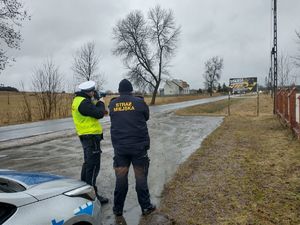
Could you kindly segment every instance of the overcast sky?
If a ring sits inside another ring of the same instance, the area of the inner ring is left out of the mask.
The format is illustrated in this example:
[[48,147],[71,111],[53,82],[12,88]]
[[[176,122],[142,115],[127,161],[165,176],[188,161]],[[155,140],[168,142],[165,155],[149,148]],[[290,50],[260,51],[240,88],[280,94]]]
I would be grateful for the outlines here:
[[[270,64],[271,34],[271,0],[188,0],[184,1],[180,0],[73,0],[25,0],[25,6],[31,16],[31,20],[23,24],[22,32],[24,40],[19,51],[9,50],[10,54],[15,54],[16,61],[0,73],[0,83],[11,86],[19,87],[20,80],[25,83],[26,89],[30,89],[33,70],[48,58],[53,58],[54,62],[59,65],[60,71],[64,76],[66,90],[72,90],[73,76],[71,68],[73,56],[77,49],[87,42],[93,40],[96,44],[96,48],[100,55],[100,71],[105,74],[106,78],[105,90],[117,90],[118,84],[126,72],[120,58],[111,54],[114,43],[112,39],[112,30],[118,20],[123,19],[130,11],[138,9],[145,13],[158,4],[163,8],[172,9],[176,19],[176,24],[181,26],[181,33],[176,57],[172,60],[170,72],[173,78],[181,79],[187,81],[193,89],[203,88],[204,63],[209,58],[217,55],[224,58],[224,68],[220,82],[228,84],[229,77],[242,77],[257,76],[260,83],[264,84],[264,77],[267,76]],[[300,0],[278,0],[278,27],[279,31],[278,38],[279,51],[295,56],[297,48],[295,30],[300,30]],[[300,83],[300,76],[297,82]]]

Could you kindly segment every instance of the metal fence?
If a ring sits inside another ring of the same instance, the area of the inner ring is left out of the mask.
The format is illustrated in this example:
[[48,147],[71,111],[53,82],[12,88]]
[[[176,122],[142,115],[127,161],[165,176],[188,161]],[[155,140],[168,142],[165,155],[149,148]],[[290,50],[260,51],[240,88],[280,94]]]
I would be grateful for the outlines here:
[[291,128],[291,129],[295,134],[298,138],[300,141],[300,121],[299,117],[300,113],[300,95],[296,93],[298,92],[297,91],[295,87],[292,89],[282,89],[277,92],[276,111],[277,114],[286,125]]

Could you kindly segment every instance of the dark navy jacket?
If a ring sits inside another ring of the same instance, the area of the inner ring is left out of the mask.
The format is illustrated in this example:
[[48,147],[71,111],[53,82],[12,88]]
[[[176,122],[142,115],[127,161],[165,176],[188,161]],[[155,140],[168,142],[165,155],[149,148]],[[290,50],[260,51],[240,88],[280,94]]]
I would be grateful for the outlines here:
[[119,153],[133,153],[137,152],[141,150],[148,150],[150,146],[150,140],[146,121],[149,119],[149,109],[142,97],[136,97],[130,94],[122,94],[122,92],[120,96],[112,100],[109,105],[109,109],[111,121],[111,137],[113,146],[115,150]]

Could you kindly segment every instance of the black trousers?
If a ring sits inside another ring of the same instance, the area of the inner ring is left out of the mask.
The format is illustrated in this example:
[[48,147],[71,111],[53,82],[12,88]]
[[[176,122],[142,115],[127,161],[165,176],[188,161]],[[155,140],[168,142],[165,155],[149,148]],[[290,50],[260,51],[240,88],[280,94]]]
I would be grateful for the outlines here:
[[97,189],[96,184],[96,180],[100,170],[101,151],[100,144],[102,137],[101,135],[83,135],[79,136],[83,148],[84,158],[84,162],[82,166],[81,175],[81,180],[86,182],[88,184],[95,187],[96,191]]
[[133,154],[118,154],[118,150],[115,149],[114,164],[115,173],[116,177],[116,182],[114,194],[114,203],[113,212],[123,212],[124,204],[128,190],[128,173],[131,162],[132,163],[135,175],[136,183],[136,190],[138,198],[138,201],[142,210],[151,207],[150,197],[147,180],[148,174],[149,164],[150,160],[147,154],[147,150],[140,151],[139,153]]

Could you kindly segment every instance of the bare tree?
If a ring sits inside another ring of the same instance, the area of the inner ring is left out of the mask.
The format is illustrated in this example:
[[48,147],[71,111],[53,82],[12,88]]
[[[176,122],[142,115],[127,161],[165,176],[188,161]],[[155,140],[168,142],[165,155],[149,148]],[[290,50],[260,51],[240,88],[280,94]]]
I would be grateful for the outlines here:
[[28,93],[25,92],[24,83],[23,81],[20,82],[21,90],[21,94],[23,98],[23,99],[22,103],[20,107],[20,111],[21,117],[22,117],[24,121],[32,121],[32,109],[30,101],[28,94]]
[[119,21],[113,31],[113,36],[116,42],[116,47],[112,50],[115,55],[123,57],[124,64],[128,70],[127,77],[132,81],[134,85],[143,89],[147,88],[153,92],[152,98],[150,104],[155,104],[156,96],[161,82],[164,76],[168,75],[168,69],[171,58],[175,55],[175,51],[177,47],[177,43],[180,32],[180,27],[176,27],[175,23],[175,19],[172,11],[163,9],[159,5],[154,8],[149,10],[147,20],[144,16],[141,11],[134,11],[127,15],[126,18]]
[[39,108],[41,119],[48,119],[52,117],[56,112],[59,98],[59,93],[62,89],[61,83],[62,85],[62,76],[59,72],[58,68],[53,62],[53,61],[48,59],[45,63],[42,64],[40,68],[36,69],[34,73],[32,78],[32,82],[33,88],[35,92]]
[[278,86],[281,87],[285,87],[289,85],[290,85],[291,79],[292,65],[290,56],[286,55],[282,53],[279,57],[278,66]]
[[219,57],[220,56],[216,56],[209,59],[209,60],[205,62],[205,71],[204,76],[203,74],[205,80],[204,83],[207,89],[210,94],[211,97],[214,89],[215,89],[215,85],[219,84],[218,83],[217,81],[220,79],[222,70],[223,68],[223,58]]
[[93,42],[89,42],[85,44],[78,50],[73,58],[73,64],[72,68],[75,77],[78,82],[87,81],[92,80],[96,82],[97,86],[98,89],[102,89],[105,82],[105,78],[102,74],[98,72],[98,67],[100,60],[98,55],[96,52],[95,47],[95,43]]
[[297,53],[299,54],[293,57],[294,59],[294,64],[298,67],[300,67],[300,32],[297,32],[296,30],[297,44],[299,45],[298,50],[299,53]]
[[270,92],[272,95],[272,89],[273,91],[272,86],[272,81],[271,81],[269,76],[266,76],[265,79],[265,86],[269,93]]
[[23,4],[16,0],[0,0],[0,71],[5,69],[6,64],[9,62],[10,58],[7,56],[5,48],[10,48],[19,49],[21,40],[21,34],[18,28],[21,27],[21,22],[26,19],[30,18],[27,14],[26,10],[23,9]]

